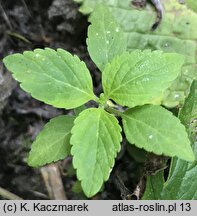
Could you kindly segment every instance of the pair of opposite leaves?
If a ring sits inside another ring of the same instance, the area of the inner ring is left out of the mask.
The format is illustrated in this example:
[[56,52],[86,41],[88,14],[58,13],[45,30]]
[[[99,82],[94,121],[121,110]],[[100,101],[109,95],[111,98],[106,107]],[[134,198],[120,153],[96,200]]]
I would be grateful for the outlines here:
[[[36,166],[62,159],[70,153],[70,143],[73,145],[72,150],[74,167],[76,167],[79,179],[82,180],[82,186],[86,194],[90,196],[99,190],[103,182],[107,180],[114,162],[115,156],[120,149],[121,133],[121,129],[115,117],[102,109],[91,108],[84,111],[78,116],[73,127],[74,117],[65,116],[61,116],[54,119],[47,125],[33,145],[29,160],[29,165]],[[64,107],[69,108],[65,104],[73,107],[81,105],[91,99],[95,99],[92,89],[92,83],[90,75],[84,63],[79,61],[79,59],[60,49],[56,51],[48,49],[31,52],[24,52],[23,55],[17,54],[6,57],[4,61],[9,70],[13,72],[15,78],[21,82],[21,87],[32,94],[36,98],[44,101],[57,107]],[[181,66],[182,58],[175,54],[162,54],[161,52],[139,51],[135,51],[131,53],[126,53],[114,59],[108,64],[103,72],[103,86],[106,99],[112,99],[121,105],[134,106],[150,102],[161,93],[163,89],[168,87],[173,79],[175,79]],[[131,143],[135,143],[138,147],[142,147],[149,151],[159,154],[163,153],[170,156],[178,156],[187,160],[193,160],[193,156],[188,138],[184,128],[177,118],[173,117],[171,113],[161,107],[152,105],[145,105],[128,110],[122,114],[124,130],[127,138]],[[153,63],[154,69],[149,66]],[[154,85],[158,86],[155,92]],[[71,132],[72,128],[72,137],[70,142]]]
[[[89,28],[88,39],[88,49],[91,57],[102,72],[102,81],[104,92],[104,101],[111,99],[123,106],[133,107],[141,105],[143,106],[130,109],[121,114],[124,130],[127,138],[130,143],[134,143],[139,147],[158,154],[165,154],[171,156],[177,156],[186,160],[194,160],[194,158],[187,135],[184,128],[177,118],[173,117],[171,113],[161,107],[152,105],[144,105],[153,103],[155,99],[161,95],[163,91],[169,87],[171,83],[178,75],[184,61],[183,57],[177,54],[164,54],[158,51],[151,52],[150,50],[141,51],[137,50],[130,53],[126,52],[126,44],[123,33],[109,14],[107,9],[101,6],[93,13],[92,20],[92,24]],[[29,164],[33,166],[38,166],[61,159],[68,155],[70,151],[70,142],[72,146],[71,152],[74,157],[73,162],[75,168],[77,168],[77,176],[82,182],[83,189],[87,196],[91,196],[98,192],[104,181],[108,179],[112,167],[117,153],[120,149],[121,135],[121,129],[115,117],[101,108],[94,108],[83,111],[77,118],[66,116],[61,116],[53,119],[49,122],[33,144],[29,159]],[[15,54],[4,58],[4,62],[8,69],[12,72],[15,79],[21,82],[21,87],[37,99],[43,101],[56,107],[69,109],[77,107],[85,103],[90,100],[98,100],[94,94],[91,76],[85,64],[79,60],[79,58],[61,49],[55,51],[51,49],[36,49],[34,52],[28,51],[22,54]],[[98,19],[100,17],[104,19]]]

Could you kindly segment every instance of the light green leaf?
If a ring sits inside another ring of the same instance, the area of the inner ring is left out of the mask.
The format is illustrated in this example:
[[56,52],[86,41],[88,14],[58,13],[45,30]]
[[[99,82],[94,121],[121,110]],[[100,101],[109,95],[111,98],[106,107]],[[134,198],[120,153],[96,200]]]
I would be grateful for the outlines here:
[[182,159],[189,161],[194,161],[194,155],[184,126],[180,123],[179,119],[172,115],[172,113],[163,108],[159,106],[149,105],[145,105],[145,106],[133,108],[126,111],[122,114],[123,121],[123,125],[127,140],[132,144],[135,144],[138,148],[143,148],[148,151],[159,155],[163,154],[171,157],[176,156]]
[[[121,26],[127,37],[127,50],[142,49],[161,50],[166,53],[178,53],[183,55],[187,58],[183,67],[180,75],[166,91],[160,100],[162,104],[168,107],[174,107],[184,103],[184,98],[188,95],[190,86],[193,79],[197,79],[197,27],[197,14],[191,10],[184,4],[180,4],[178,0],[160,0],[160,1],[164,8],[164,15],[161,24],[155,31],[151,31],[151,27],[155,21],[156,17],[156,10],[148,3],[146,8],[140,10],[132,5],[130,0],[81,0],[83,3],[80,9],[81,13],[91,13],[98,2],[107,4],[109,7],[116,20]],[[184,0],[194,9],[195,9],[196,0]]]
[[46,103],[54,106],[60,108],[67,108],[69,109],[77,107],[87,102],[87,101],[95,99],[93,92],[92,80],[88,70],[84,62],[81,62],[77,56],[73,56],[68,52],[61,49],[57,49],[57,51],[47,48],[43,50],[41,49],[36,49],[33,51],[27,51],[22,54],[16,54],[10,55],[4,58],[3,61],[7,68],[12,72],[15,79],[21,83],[20,85],[23,89],[31,94],[35,98]]
[[163,91],[167,89],[175,79],[181,71],[181,67],[184,62],[184,57],[178,54],[165,54],[160,51],[156,51],[152,52],[149,50],[142,51],[136,50],[130,53],[125,53],[118,57],[114,58],[110,65],[108,63],[102,75],[102,80],[105,97],[108,99],[113,99],[117,103],[124,106],[135,107],[133,106],[142,105],[148,103],[153,103],[153,100],[162,95]]
[[84,14],[88,14],[92,12],[99,3],[102,3],[108,5],[109,5],[111,1],[112,3],[113,4],[115,3],[113,2],[117,0],[110,0],[110,1],[108,0],[73,0],[78,3],[83,3],[79,9],[79,11],[83,13]]
[[77,176],[81,183],[83,190],[87,197],[90,197],[94,195],[100,190],[102,186],[104,181],[108,180],[111,170],[114,165],[115,158],[117,153],[120,149],[121,135],[121,128],[118,123],[117,119],[112,115],[100,108],[92,108],[84,111],[77,117],[74,123],[75,124],[71,132],[72,133],[71,142],[72,147],[71,152],[73,156],[73,165],[77,170]]
[[70,153],[70,139],[71,133],[70,133],[74,123],[74,117],[70,116],[63,116],[63,115],[54,118],[50,120],[50,122],[45,125],[43,129],[39,134],[36,139],[33,143],[31,149],[28,160],[28,164],[33,167],[37,167],[40,166],[63,159]]
[[115,20],[111,13],[107,7],[103,5],[98,5],[95,9],[90,18],[91,25],[89,26],[88,31],[88,37],[87,41],[88,49],[90,55],[92,59],[100,70],[103,71],[107,63],[111,61],[115,56],[120,55],[124,52],[126,51],[126,47],[127,43],[125,36],[122,30]]

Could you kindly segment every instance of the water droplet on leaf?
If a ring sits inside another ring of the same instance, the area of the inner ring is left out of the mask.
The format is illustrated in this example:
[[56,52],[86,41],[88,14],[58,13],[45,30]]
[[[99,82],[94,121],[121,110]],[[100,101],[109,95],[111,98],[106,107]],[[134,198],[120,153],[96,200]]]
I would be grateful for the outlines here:
[[143,81],[149,81],[150,79],[151,78],[146,77],[141,80]]
[[180,95],[181,94],[176,93],[174,96],[175,99],[179,99]]

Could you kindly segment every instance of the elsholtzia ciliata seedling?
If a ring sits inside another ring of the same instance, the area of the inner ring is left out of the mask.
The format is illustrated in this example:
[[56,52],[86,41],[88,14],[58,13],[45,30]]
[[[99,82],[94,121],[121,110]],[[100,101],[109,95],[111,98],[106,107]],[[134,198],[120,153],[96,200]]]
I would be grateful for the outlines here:
[[[120,151],[122,138],[121,133],[122,129],[116,117],[122,118],[124,131],[128,142],[155,154],[163,154],[169,156],[176,156],[184,160],[193,161],[194,155],[185,128],[171,112],[155,104],[162,94],[179,75],[185,58],[180,55],[173,53],[165,54],[160,51],[138,50],[127,52],[126,47],[127,41],[125,35],[115,21],[109,10],[103,5],[97,6],[90,19],[91,23],[89,27],[87,43],[90,56],[102,73],[102,83],[104,92],[98,97],[94,94],[91,76],[87,67],[79,58],[62,49],[36,49],[32,51],[27,51],[22,54],[15,54],[5,57],[3,61],[8,70],[12,72],[15,79],[20,82],[20,87],[37,99],[58,108],[72,109],[80,106],[91,100],[98,102],[98,108],[89,108],[74,116],[63,115],[52,119],[42,130],[33,144],[28,160],[28,164],[33,167],[38,167],[57,160],[63,159],[71,153],[73,157],[73,165],[77,172],[77,176],[87,197],[91,197],[97,193],[108,179],[115,162],[116,155]],[[126,111],[122,112],[113,106],[112,100],[119,106],[126,106]]]

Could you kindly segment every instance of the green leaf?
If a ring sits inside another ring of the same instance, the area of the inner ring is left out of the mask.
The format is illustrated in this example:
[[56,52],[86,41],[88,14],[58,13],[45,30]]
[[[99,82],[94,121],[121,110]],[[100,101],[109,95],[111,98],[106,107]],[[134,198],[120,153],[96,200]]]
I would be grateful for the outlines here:
[[83,111],[88,108],[84,105],[81,106],[76,108],[75,107],[74,112],[75,116],[77,116]]
[[12,72],[15,79],[20,82],[21,88],[30,93],[35,98],[46,103],[54,106],[60,108],[65,108],[69,109],[77,107],[87,102],[87,101],[95,99],[93,92],[92,80],[88,70],[84,62],[81,62],[77,56],[73,56],[68,52],[61,49],[57,49],[57,51],[47,48],[43,50],[41,49],[36,49],[33,51],[27,51],[22,54],[15,54],[5,57],[3,61],[7,68]]
[[139,10],[129,4],[129,0],[118,1],[114,0],[110,7],[113,14],[127,36],[128,40],[127,50],[142,49],[161,50],[166,53],[178,53],[183,55],[187,58],[179,76],[165,92],[162,100],[162,104],[168,107],[174,107],[180,104],[183,104],[185,98],[189,92],[189,88],[192,80],[197,78],[197,57],[197,19],[197,14],[190,10],[184,5],[180,4],[178,0],[160,0],[165,10],[164,16],[160,25],[155,31],[150,31],[151,27],[155,21],[156,14],[155,9],[148,4],[146,8],[142,10]]
[[[197,161],[192,162],[194,163],[189,163],[180,159],[174,157],[171,163],[170,173],[167,181],[164,186],[161,196],[162,199],[184,199],[186,200],[197,199]],[[195,120],[197,117],[197,81],[193,81],[192,86],[191,84],[190,92],[188,96],[185,101],[184,105],[179,114],[179,117],[182,123],[185,125],[188,132],[190,136],[190,140],[192,141],[195,154],[197,160],[197,158],[197,151],[196,132],[196,124]]]
[[91,24],[88,29],[88,37],[87,41],[88,49],[90,55],[92,59],[100,70],[103,71],[107,63],[111,61],[114,57],[121,54],[126,51],[126,44],[127,42],[124,34],[122,30],[118,24],[116,22],[114,18],[107,7],[103,5],[98,5],[95,9],[90,19]]
[[102,75],[102,79],[104,92],[106,99],[113,99],[117,103],[124,106],[135,107],[133,106],[142,105],[148,103],[152,103],[158,97],[162,95],[163,91],[167,89],[175,79],[181,71],[181,67],[184,62],[184,57],[178,54],[165,54],[160,51],[156,51],[152,52],[149,50],[142,51],[136,50],[130,53],[125,53],[122,55],[113,59],[112,63],[107,65]]
[[63,159],[70,153],[70,138],[71,134],[70,132],[73,126],[74,122],[74,117],[70,116],[63,116],[63,115],[54,118],[50,120],[50,122],[45,125],[43,129],[39,134],[34,142],[33,142],[31,150],[29,156],[28,160],[28,164],[33,167],[37,167],[40,166]]
[[77,117],[74,123],[75,124],[71,132],[72,133],[71,142],[72,147],[71,152],[73,156],[73,164],[77,171],[77,176],[81,183],[83,190],[87,197],[90,197],[94,195],[100,190],[102,186],[104,181],[108,180],[111,170],[114,165],[115,158],[117,153],[120,149],[121,135],[121,128],[118,123],[117,119],[112,115],[100,108],[92,108],[84,111]]
[[172,115],[172,113],[163,108],[159,106],[149,105],[145,105],[145,106],[133,108],[126,111],[122,114],[123,121],[123,125],[127,140],[131,143],[136,145],[137,147],[142,148],[148,151],[159,155],[162,154],[173,157],[173,155],[185,160],[193,161],[194,157],[192,149],[184,126],[180,123],[179,119]]
[[185,101],[184,105],[180,111],[179,116],[180,121],[181,119],[182,124],[184,124],[188,132],[189,132],[190,126],[191,126],[190,124],[193,119],[197,118],[197,81],[195,80],[194,80],[190,88],[190,92],[188,96]]
[[[180,159],[174,157],[171,162],[170,168],[170,172],[167,180],[164,185],[163,179],[163,171],[155,176],[149,176],[147,182],[146,186],[146,190],[144,194],[143,199],[160,199],[167,200],[165,199],[179,200],[184,199],[186,200],[197,199],[197,181],[196,177],[197,173],[197,161],[190,163]],[[187,130],[190,135],[190,139],[192,143],[196,136],[196,131],[192,131],[192,128],[195,128],[195,124],[193,125],[193,119],[197,117],[197,81],[193,81],[192,86],[191,84],[190,92],[188,96],[185,101],[184,105],[179,114],[179,117],[181,121],[185,126]],[[197,159],[197,144],[195,141],[193,147]],[[161,185],[157,186],[160,181],[163,185],[161,190]],[[159,189],[160,193],[156,193]]]
[[[165,10],[165,12],[161,23],[155,31],[150,31],[151,27],[155,21],[156,15],[156,10],[148,3],[146,8],[140,10],[132,5],[130,0],[81,0],[83,3],[80,9],[81,13],[91,13],[98,2],[107,4],[109,8],[116,20],[121,26],[127,37],[127,50],[142,49],[161,50],[166,53],[178,53],[183,55],[187,58],[183,67],[180,75],[164,93],[164,94],[160,100],[162,104],[168,107],[176,107],[176,106],[184,103],[184,98],[188,95],[190,86],[194,78],[197,79],[197,27],[197,14],[191,10],[184,4],[180,4],[178,0],[160,0]],[[185,0],[195,11],[196,0]]]
[[114,2],[114,1],[118,1],[116,0],[95,0],[97,1],[93,0],[73,0],[78,3],[83,3],[79,9],[80,12],[84,14],[88,14],[92,12],[95,9],[97,5],[102,3],[106,5],[109,5],[111,2],[113,6]]
[[163,171],[161,171],[155,174],[156,175],[149,176],[147,177],[146,188],[145,192],[142,198],[142,200],[159,200],[160,198],[163,187],[165,180],[164,181]]
[[[161,194],[161,199],[164,200],[192,200],[192,199],[196,200],[197,198],[197,177],[196,179],[197,173],[197,161],[192,162],[194,163],[189,163],[183,160],[175,158],[174,157],[171,165],[171,169],[172,167],[173,171],[171,171],[170,176],[165,184]],[[197,159],[197,143],[194,143],[194,146],[193,146],[196,157]]]
[[187,4],[190,8],[196,12],[197,12],[197,1],[195,0],[185,0]]

